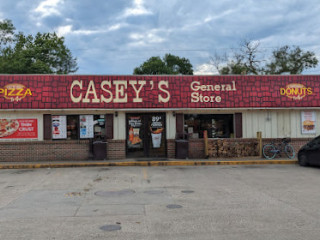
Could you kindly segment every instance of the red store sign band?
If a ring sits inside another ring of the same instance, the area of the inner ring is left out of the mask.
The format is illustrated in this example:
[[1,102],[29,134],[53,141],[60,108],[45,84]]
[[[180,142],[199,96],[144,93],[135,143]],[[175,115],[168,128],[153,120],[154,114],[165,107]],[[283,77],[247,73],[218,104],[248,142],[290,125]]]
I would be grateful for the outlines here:
[[65,76],[3,75],[0,79],[4,86],[0,88],[0,101],[1,109],[55,109],[78,108],[106,108],[111,109],[124,108],[226,108],[305,107],[320,107],[319,86],[320,76],[203,76],[86,76]]

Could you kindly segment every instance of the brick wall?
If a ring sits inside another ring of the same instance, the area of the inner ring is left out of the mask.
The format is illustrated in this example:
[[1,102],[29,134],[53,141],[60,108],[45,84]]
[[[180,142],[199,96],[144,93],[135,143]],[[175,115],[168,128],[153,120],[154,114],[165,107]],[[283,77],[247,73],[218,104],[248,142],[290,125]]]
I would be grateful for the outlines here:
[[202,139],[190,139],[189,142],[188,157],[192,159],[199,158],[203,158],[205,157],[204,150],[204,140]]
[[[89,160],[91,156],[90,151],[90,144],[88,140],[49,141],[21,142],[0,142],[0,161],[4,162],[29,161],[84,161]],[[258,156],[258,144],[257,139],[208,139],[209,153],[209,158],[223,157],[224,158],[233,157]],[[126,159],[126,147],[125,140],[108,140],[107,149],[107,159],[109,160]],[[189,159],[202,159],[205,157],[204,152],[204,139],[189,139]],[[296,152],[312,138],[296,138],[291,140],[290,144],[294,147]],[[175,158],[175,140],[167,140],[167,154],[168,158]],[[263,139],[263,145],[273,141],[277,143],[281,142],[281,139]]]
[[12,162],[21,161],[55,161],[59,160],[66,161],[74,161],[89,160],[89,141],[85,140],[74,140],[69,141],[46,141],[24,142],[0,142],[0,161],[7,162],[14,161]]
[[125,159],[126,157],[126,144],[125,140],[113,140],[109,139],[108,141],[107,148],[107,159],[110,160]]
[[167,140],[167,157],[170,158],[175,158],[175,140],[171,139],[169,140]]

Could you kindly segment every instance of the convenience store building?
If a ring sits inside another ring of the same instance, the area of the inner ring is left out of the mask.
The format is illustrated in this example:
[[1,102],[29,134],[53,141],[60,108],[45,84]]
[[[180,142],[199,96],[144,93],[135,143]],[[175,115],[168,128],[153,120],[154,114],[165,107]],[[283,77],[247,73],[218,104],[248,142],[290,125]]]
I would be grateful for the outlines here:
[[296,151],[307,141],[320,133],[318,121],[320,117],[320,76],[301,75],[297,76],[149,76],[99,76],[77,75],[0,75],[0,161],[44,161],[67,160],[89,160],[92,154],[92,142],[105,142],[105,159],[143,158],[175,158],[176,137],[188,136],[189,145],[188,158],[204,158],[204,131],[207,130],[209,139],[209,158],[253,156],[258,154],[256,134],[261,131],[265,142],[290,136]]

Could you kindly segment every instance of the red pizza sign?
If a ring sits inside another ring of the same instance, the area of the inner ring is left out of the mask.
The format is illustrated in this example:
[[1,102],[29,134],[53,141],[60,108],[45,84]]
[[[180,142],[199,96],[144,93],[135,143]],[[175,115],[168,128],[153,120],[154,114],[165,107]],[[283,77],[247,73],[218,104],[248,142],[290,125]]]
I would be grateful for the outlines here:
[[37,119],[0,119],[0,139],[37,139],[38,137],[38,128]]

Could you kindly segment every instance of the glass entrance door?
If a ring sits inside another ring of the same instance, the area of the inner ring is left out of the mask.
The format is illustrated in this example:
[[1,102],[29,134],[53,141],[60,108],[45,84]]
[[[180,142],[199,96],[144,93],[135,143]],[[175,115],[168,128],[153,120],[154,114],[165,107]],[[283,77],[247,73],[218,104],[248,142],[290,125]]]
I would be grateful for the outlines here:
[[140,157],[166,157],[166,131],[165,113],[147,113],[145,114],[139,113],[135,114],[127,114],[126,118],[127,140],[126,138],[127,148],[127,157],[139,158]]

